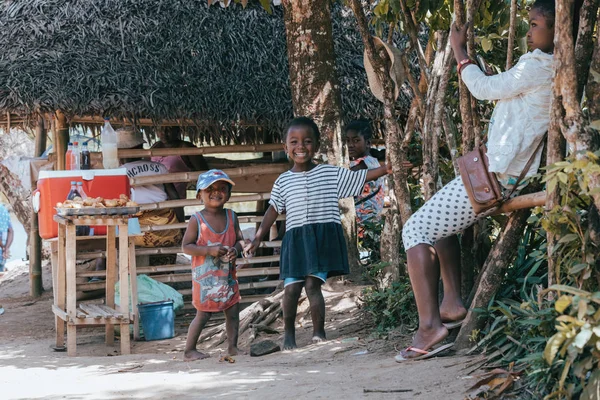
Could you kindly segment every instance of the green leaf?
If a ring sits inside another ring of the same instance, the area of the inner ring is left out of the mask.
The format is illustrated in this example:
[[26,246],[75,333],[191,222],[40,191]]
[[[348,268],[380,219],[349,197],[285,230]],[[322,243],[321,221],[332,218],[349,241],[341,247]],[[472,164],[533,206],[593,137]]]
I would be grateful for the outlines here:
[[572,233],[564,236],[560,239],[558,243],[568,243],[577,239],[578,239],[579,236],[576,234]]
[[549,365],[551,365],[560,347],[566,338],[566,334],[563,332],[558,332],[549,339],[545,348],[543,357]]
[[564,295],[563,295],[556,301],[555,306],[556,312],[563,313],[566,308],[570,305],[572,300],[572,296]]
[[270,2],[272,2],[269,0],[259,0],[262,7],[270,14],[272,13]]
[[574,274],[573,275],[578,273],[584,269],[589,265],[585,263],[579,263],[581,264],[577,264],[570,269],[569,272],[570,274]]
[[491,40],[489,38],[485,37],[481,39],[482,50],[483,49],[486,53],[488,52],[493,48],[493,44]]

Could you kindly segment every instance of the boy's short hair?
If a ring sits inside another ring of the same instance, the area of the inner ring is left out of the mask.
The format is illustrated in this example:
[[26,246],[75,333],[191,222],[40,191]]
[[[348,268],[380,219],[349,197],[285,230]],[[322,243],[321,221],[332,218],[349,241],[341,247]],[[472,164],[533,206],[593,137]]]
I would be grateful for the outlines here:
[[229,184],[230,192],[232,188],[235,184],[229,177],[226,173],[221,170],[216,169],[212,169],[199,175],[196,185],[196,192],[206,189],[214,183],[218,181],[224,181]]
[[285,142],[287,138],[287,135],[290,129],[294,127],[305,127],[311,130],[316,141],[320,143],[320,132],[318,127],[316,123],[312,119],[308,117],[302,116],[303,117],[298,117],[291,120],[284,132],[283,138],[283,142]]

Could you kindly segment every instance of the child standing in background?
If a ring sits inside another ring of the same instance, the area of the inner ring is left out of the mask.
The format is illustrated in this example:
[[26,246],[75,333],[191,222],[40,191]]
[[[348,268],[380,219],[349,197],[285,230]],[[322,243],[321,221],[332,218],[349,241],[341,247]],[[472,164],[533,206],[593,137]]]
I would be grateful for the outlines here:
[[[370,154],[372,131],[368,121],[360,120],[352,121],[344,130],[346,143],[350,159],[350,169],[354,171],[364,169],[375,169],[381,166],[378,160]],[[382,177],[372,181],[366,182],[361,194],[355,197],[355,202],[358,236],[362,239],[365,229],[365,222],[370,222],[375,223],[380,221],[384,205],[384,183]]]
[[192,302],[197,311],[197,315],[191,323],[188,332],[183,360],[190,361],[206,358],[210,355],[198,351],[196,345],[202,330],[214,312],[224,312],[226,317],[226,327],[228,343],[227,355],[232,356],[238,353],[237,345],[239,326],[239,305],[240,297],[237,279],[235,261],[242,248],[243,238],[236,214],[232,210],[222,207],[229,199],[234,182],[221,170],[210,170],[200,175],[196,185],[197,199],[202,200],[205,208],[191,217],[182,242],[182,252],[192,256]]
[[318,127],[310,118],[300,117],[292,120],[284,136],[284,149],[290,159],[294,164],[292,168],[278,177],[274,184],[271,194],[270,205],[252,243],[246,246],[245,251],[251,256],[260,245],[262,238],[268,231],[280,213],[286,213],[286,231],[282,245],[280,276],[284,281],[283,313],[284,317],[284,350],[296,348],[295,333],[295,322],[298,302],[303,286],[308,297],[313,325],[313,343],[325,340],[326,336],[324,327],[325,315],[325,305],[321,287],[328,277],[349,274],[346,244],[341,225],[338,199],[360,195],[366,182],[381,177],[389,171],[383,167],[369,170],[363,169],[356,171],[324,164],[315,164],[313,160],[320,143],[320,135]]

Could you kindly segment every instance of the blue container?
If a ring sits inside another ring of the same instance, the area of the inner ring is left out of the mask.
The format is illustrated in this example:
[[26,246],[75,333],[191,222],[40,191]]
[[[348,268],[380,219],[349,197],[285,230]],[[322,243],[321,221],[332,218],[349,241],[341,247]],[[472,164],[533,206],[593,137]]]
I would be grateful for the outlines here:
[[146,341],[168,339],[174,337],[174,309],[172,300],[158,302],[141,304],[138,304],[138,309],[142,325],[144,336]]

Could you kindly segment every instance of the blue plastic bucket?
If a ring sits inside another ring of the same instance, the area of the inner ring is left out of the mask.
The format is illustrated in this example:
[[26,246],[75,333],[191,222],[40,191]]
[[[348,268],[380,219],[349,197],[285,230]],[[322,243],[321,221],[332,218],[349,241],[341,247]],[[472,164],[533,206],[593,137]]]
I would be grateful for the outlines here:
[[174,302],[171,300],[158,302],[141,304],[138,304],[138,309],[145,339],[147,341],[167,339],[174,337],[174,310],[173,306]]

